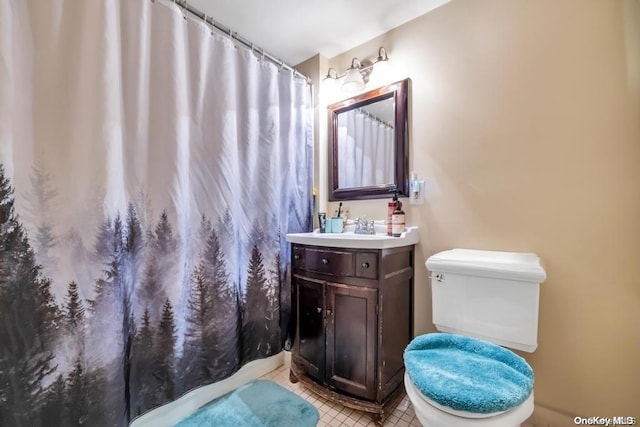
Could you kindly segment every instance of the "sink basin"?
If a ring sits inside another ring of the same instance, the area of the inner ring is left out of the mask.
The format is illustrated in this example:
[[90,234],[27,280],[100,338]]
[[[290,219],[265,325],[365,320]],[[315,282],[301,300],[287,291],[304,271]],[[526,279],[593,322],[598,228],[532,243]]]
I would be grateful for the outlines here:
[[415,244],[419,241],[418,227],[407,227],[404,233],[399,237],[394,237],[386,235],[386,227],[380,227],[376,224],[376,234],[355,234],[353,226],[346,226],[344,233],[321,233],[317,230],[307,233],[290,233],[285,236],[288,242],[294,243],[328,247],[347,248],[379,249],[401,247]]

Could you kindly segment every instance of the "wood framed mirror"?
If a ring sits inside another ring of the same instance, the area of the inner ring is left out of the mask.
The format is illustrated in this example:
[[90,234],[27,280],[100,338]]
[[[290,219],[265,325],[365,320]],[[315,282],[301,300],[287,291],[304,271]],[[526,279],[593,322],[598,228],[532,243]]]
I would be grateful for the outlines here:
[[408,103],[409,78],[367,92],[328,106],[329,201],[387,198],[393,189],[397,188],[399,196],[408,196],[409,190],[408,170],[409,166]]

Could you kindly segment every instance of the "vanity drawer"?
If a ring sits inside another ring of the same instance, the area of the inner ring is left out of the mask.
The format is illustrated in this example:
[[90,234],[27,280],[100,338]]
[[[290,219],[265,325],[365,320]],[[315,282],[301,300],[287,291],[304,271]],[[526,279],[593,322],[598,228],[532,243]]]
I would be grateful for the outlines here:
[[353,276],[354,254],[350,252],[345,252],[333,250],[327,250],[306,248],[304,259],[306,270],[339,276]]
[[366,252],[362,253],[355,253],[355,276],[357,277],[369,279],[378,279],[378,253],[373,253]]

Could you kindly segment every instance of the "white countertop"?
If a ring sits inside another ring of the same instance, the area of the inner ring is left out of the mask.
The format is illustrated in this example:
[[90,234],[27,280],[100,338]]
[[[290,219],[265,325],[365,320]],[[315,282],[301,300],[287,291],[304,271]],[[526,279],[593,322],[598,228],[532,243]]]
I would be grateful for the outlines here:
[[378,233],[373,235],[365,234],[355,234],[349,226],[344,233],[320,233],[317,229],[313,232],[303,233],[290,233],[286,235],[286,240],[291,243],[330,247],[364,249],[380,249],[400,247],[416,244],[419,240],[418,227],[407,227],[404,233],[399,237],[395,237],[389,236],[385,233]]

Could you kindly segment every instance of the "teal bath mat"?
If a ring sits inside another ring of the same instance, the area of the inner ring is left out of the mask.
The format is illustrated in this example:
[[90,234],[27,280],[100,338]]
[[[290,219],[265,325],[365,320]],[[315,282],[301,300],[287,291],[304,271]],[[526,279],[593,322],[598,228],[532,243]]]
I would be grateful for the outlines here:
[[199,409],[196,413],[179,422],[175,427],[311,427],[316,426],[319,416],[317,409],[303,399],[275,383],[267,380],[255,380],[215,400]]

